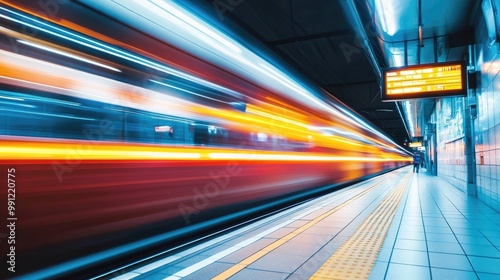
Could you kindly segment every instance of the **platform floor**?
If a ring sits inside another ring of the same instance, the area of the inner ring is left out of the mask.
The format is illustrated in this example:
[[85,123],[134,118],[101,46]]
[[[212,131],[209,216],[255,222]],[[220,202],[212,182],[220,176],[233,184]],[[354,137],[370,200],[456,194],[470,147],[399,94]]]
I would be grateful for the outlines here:
[[500,214],[474,198],[469,197],[442,179],[422,173],[413,173],[410,167],[405,167],[283,211],[181,252],[169,256],[116,277],[115,279],[312,279],[474,279],[500,279]]

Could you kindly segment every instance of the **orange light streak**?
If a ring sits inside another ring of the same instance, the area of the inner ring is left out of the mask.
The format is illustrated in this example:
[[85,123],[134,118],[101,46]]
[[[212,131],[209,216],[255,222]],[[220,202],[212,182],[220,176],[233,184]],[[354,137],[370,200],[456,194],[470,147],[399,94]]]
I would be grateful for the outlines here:
[[0,140],[0,160],[117,160],[189,160],[193,161],[226,160],[288,161],[353,161],[364,162],[407,161],[408,158],[391,155],[374,157],[335,155],[328,153],[311,153],[231,149],[200,147],[184,147],[162,146],[143,144],[131,144],[115,142],[103,142],[74,140],[46,139],[26,137],[6,137],[8,140]]

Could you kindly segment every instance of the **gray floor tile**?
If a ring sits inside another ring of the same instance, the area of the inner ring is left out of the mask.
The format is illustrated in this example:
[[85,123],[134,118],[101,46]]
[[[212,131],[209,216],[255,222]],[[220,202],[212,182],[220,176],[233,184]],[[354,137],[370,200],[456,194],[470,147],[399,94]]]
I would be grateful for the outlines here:
[[307,279],[322,267],[325,262],[331,257],[331,254],[325,251],[326,252],[321,252],[316,254],[309,259],[307,259],[305,263],[300,266],[295,272],[294,270],[294,274],[298,276],[298,275],[302,276],[302,279]]
[[478,256],[485,257],[500,258],[500,252],[496,247],[490,246],[483,246],[468,244],[462,244],[462,248],[463,247],[466,254],[470,256]]
[[274,253],[272,254],[268,254],[264,256],[250,265],[249,266],[250,269],[262,270],[278,272],[287,273],[292,273],[306,261],[310,257],[306,256],[291,255]]
[[397,233],[397,238],[405,239],[418,240],[425,240],[425,237],[424,232],[416,231],[406,231],[400,230],[398,234]]
[[464,254],[464,252],[462,248],[459,244],[458,242],[453,243],[449,242],[427,242],[429,252],[445,253],[452,254]]
[[494,258],[477,257],[471,256],[469,258],[476,272],[481,273],[485,273],[500,274],[500,259]]
[[428,233],[446,234],[453,234],[452,230],[446,225],[441,225],[443,226],[426,226],[425,228],[425,232]]
[[446,225],[446,220],[443,218],[424,218],[424,224],[426,227],[431,226],[436,226],[440,227],[441,226]]
[[429,267],[417,266],[398,264],[390,263],[385,280],[402,280],[400,279],[409,280],[430,280],[431,278],[430,271]]
[[392,249],[390,248],[388,249],[381,249],[377,257],[376,261],[385,262],[389,262],[392,253]]
[[456,243],[457,241],[457,240],[453,234],[449,234],[433,233],[426,233],[426,238],[428,242],[435,242],[452,243]]
[[436,253],[429,253],[431,267],[449,269],[464,270],[469,271],[473,271],[468,259],[465,255],[450,254]]
[[481,230],[481,232],[485,237],[489,239],[492,238],[500,238],[500,229],[498,229],[493,230]]
[[457,219],[451,218],[447,218],[446,220],[448,224],[449,224],[451,228],[474,228],[469,220],[465,218]]
[[288,280],[301,280],[308,279],[314,274],[307,275],[297,274],[293,273],[295,274],[292,274],[285,279]]
[[313,255],[326,244],[326,242],[310,243],[294,242],[290,241],[280,246],[272,251],[281,254],[296,255],[303,256],[311,256]]
[[307,233],[302,233],[289,240],[291,241],[288,242],[302,243],[309,244],[321,244],[323,245],[327,243],[332,240],[332,236]]
[[197,271],[196,271],[189,275],[182,278],[182,280],[195,280],[206,279],[210,279],[225,271],[231,267],[232,267],[232,264],[216,262],[214,263],[201,269]]
[[400,228],[399,230],[408,231],[415,231],[424,232],[424,226],[422,225],[418,225],[416,226],[405,226]]
[[492,245],[490,241],[487,239],[481,236],[477,236],[461,235],[456,235],[456,237],[461,244],[467,244],[483,246],[490,246]]
[[494,246],[499,247],[500,247],[500,238],[488,238],[488,239]]
[[289,228],[286,227],[279,229],[266,236],[266,237],[273,238],[277,238],[277,239],[281,238],[294,231],[296,229],[294,228]]
[[405,264],[412,265],[427,266],[429,265],[427,253],[428,252],[422,251],[406,250],[394,249],[390,262],[393,263]]
[[[153,272],[156,272],[160,274],[171,275],[172,275],[180,271],[186,267],[172,266],[164,266],[159,269],[153,270]],[[149,275],[150,273],[145,273],[145,275]],[[151,273],[152,274],[150,275],[154,274],[156,273]]]
[[432,267],[434,268],[431,268],[432,274],[433,279],[444,280],[477,280],[478,278],[475,273],[471,271],[456,270],[437,268]]
[[332,237],[338,234],[342,229],[342,228],[322,227],[318,225],[314,225],[316,226],[310,228],[303,232],[305,233],[321,235],[325,235],[331,237]]
[[142,275],[141,275],[132,279],[136,280],[162,280],[171,275],[159,273],[147,273]]
[[454,228],[453,230],[454,234],[460,235],[475,236],[481,236],[483,235],[480,231],[475,228]]
[[388,263],[387,262],[383,262],[377,261],[374,265],[368,279],[371,280],[376,280],[383,279],[386,273],[388,267]]
[[307,223],[307,221],[299,220],[297,220],[287,225],[286,227],[294,228],[298,228],[301,227]]
[[[285,279],[290,275],[287,273],[281,273],[272,271],[268,271],[253,269],[246,268],[229,278],[231,280],[247,280],[266,279],[271,279],[276,280]],[[201,279],[210,279],[208,278],[198,278]]]
[[479,279],[482,280],[496,280],[500,279],[500,274],[494,274],[482,273],[478,273]]
[[394,248],[408,250],[413,250],[426,251],[426,245],[425,241],[418,240],[398,239],[397,238]]
[[275,241],[274,239],[270,239],[264,238],[259,240],[258,240],[250,245],[242,248],[220,259],[219,261],[223,262],[232,263],[237,263],[241,261]]
[[211,256],[222,251],[231,247],[233,246],[231,245],[222,245],[220,244],[216,246],[205,250],[202,252],[200,252],[200,255],[207,256]]
[[207,257],[207,255],[195,255],[193,256],[188,258],[182,259],[181,260],[174,263],[172,263],[176,266],[180,267],[185,268],[201,261],[205,260]]
[[421,221],[416,220],[412,221],[407,221],[403,220],[403,222],[401,224],[401,228],[404,229],[405,227],[409,227],[418,226],[423,227],[424,225],[422,221],[420,220]]
[[479,279],[474,272],[470,271],[467,271],[450,269],[436,268],[434,267],[431,269],[432,273],[432,279],[447,280],[475,280]]

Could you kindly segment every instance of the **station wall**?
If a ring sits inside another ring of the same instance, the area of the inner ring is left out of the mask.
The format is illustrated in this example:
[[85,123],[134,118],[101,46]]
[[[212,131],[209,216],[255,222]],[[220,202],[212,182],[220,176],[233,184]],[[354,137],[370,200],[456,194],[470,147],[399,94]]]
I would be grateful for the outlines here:
[[[478,73],[477,86],[468,95],[475,94],[477,98],[477,114],[472,121],[472,136],[474,145],[476,194],[477,198],[496,210],[500,212],[500,74],[500,43],[490,44],[483,16],[478,18],[475,25],[476,43],[474,57],[476,64],[475,69]],[[444,178],[461,190],[467,193],[467,173],[464,124],[467,120],[465,116],[467,105],[467,98],[455,97],[438,100],[433,114],[437,121],[437,158],[438,164],[437,175]]]

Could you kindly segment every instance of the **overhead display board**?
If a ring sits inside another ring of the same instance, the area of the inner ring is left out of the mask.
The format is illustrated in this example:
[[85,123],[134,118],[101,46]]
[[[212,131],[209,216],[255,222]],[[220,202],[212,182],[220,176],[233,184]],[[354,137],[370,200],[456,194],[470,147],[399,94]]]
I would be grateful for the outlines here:
[[410,142],[409,145],[409,147],[422,147],[422,142]]
[[383,69],[383,80],[382,101],[395,101],[407,99],[440,97],[451,96],[466,96],[467,91],[465,70],[466,66],[463,60],[458,62],[448,62],[444,63],[424,64],[411,66]]

